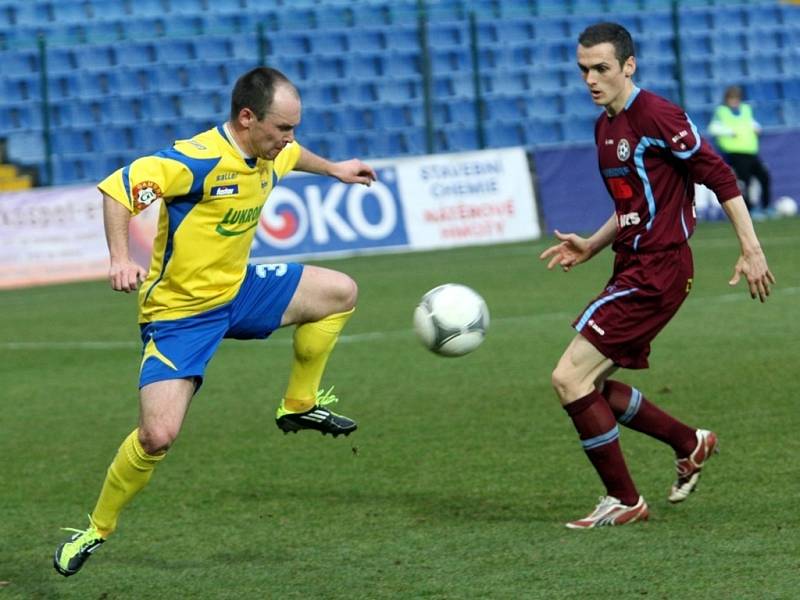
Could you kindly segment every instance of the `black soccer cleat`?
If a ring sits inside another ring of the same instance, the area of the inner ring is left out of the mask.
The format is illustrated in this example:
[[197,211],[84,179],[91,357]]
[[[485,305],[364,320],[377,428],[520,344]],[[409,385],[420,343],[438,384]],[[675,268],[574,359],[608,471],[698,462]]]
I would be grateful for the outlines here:
[[299,413],[290,412],[285,409],[283,401],[277,411],[276,418],[276,424],[284,433],[297,432],[304,429],[319,430],[323,435],[330,434],[336,437],[341,434],[347,436],[357,429],[357,423],[348,417],[330,411],[326,406],[338,402],[338,398],[331,393],[333,388],[331,388],[326,392],[319,390],[316,398],[317,404],[307,411]]

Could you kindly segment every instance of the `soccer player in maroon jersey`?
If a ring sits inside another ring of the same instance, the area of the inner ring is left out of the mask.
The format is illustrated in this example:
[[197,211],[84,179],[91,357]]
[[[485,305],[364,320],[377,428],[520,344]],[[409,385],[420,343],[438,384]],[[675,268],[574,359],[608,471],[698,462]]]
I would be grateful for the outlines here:
[[732,224],[742,250],[729,285],[736,285],[743,276],[747,280],[751,297],[765,300],[774,281],[732,171],[706,142],[683,110],[661,97],[637,87],[632,79],[636,69],[633,41],[628,31],[616,23],[600,23],[586,28],[578,38],[577,61],[594,103],[605,109],[596,122],[595,134],[601,174],[616,207],[613,216],[588,238],[556,231],[558,242],[540,254],[550,270],[558,264],[565,272],[588,260],[610,244],[616,254],[612,275],[605,288],[572,324],[577,332],[552,373],[552,384],[579,435],[584,450],[606,488],[606,494],[591,514],[566,525],[575,529],[625,524],[647,519],[649,512],[627,469],[618,439],[618,422],[670,445],[676,453],[677,478],[668,495],[669,502],[682,502],[693,491],[705,462],[717,450],[718,442],[714,432],[685,425],[650,402],[635,388],[608,377],[619,368],[647,369],[651,341],[672,318],[688,294],[692,284],[693,264],[688,239],[695,228],[694,183],[702,183],[715,192]]

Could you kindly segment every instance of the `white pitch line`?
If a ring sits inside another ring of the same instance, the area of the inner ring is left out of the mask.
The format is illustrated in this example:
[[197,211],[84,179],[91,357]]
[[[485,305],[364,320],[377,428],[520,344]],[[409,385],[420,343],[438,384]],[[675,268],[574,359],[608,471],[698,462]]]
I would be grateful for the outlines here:
[[[135,340],[127,341],[107,341],[88,340],[84,341],[16,341],[0,342],[0,350],[65,350],[69,351],[131,349],[141,349],[141,344]],[[400,330],[378,331],[342,335],[339,339],[339,343],[357,343],[379,341],[392,338],[410,336],[413,331],[409,328]],[[495,318],[491,319],[492,324],[528,323],[532,322],[559,319],[569,320],[575,317],[577,313],[561,311],[531,315],[521,315]],[[753,301],[742,288],[737,291],[713,296],[690,297],[689,301],[703,305],[716,302]],[[774,295],[793,295],[800,292],[800,287],[789,287],[772,291]],[[292,340],[288,338],[273,341],[272,344],[291,345]],[[740,289],[744,284],[740,282]]]

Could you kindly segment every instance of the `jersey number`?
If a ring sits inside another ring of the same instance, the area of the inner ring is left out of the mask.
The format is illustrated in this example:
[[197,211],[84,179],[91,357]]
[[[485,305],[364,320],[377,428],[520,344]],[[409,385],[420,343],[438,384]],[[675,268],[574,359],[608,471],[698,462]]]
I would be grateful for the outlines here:
[[266,278],[269,274],[269,272],[273,272],[274,275],[278,277],[284,276],[288,268],[286,263],[279,263],[277,264],[258,264],[255,268],[256,275],[261,278]]

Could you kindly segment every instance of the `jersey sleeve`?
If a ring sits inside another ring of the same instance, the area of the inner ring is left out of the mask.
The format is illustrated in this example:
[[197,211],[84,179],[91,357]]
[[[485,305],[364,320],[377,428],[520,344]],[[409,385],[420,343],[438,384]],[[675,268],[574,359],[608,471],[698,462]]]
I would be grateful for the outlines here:
[[168,202],[171,198],[184,195],[190,190],[193,182],[193,174],[187,166],[176,160],[154,155],[137,159],[129,165],[114,172],[98,185],[99,190],[125,206],[135,216],[159,199],[163,199]]
[[702,184],[714,191],[721,203],[741,194],[735,177],[732,171],[706,140],[702,139],[697,128],[685,112],[677,106],[666,102],[650,113],[650,125],[655,129],[655,135],[662,145],[675,157],[684,162],[694,183]]
[[274,170],[279,180],[280,179],[293,170],[299,160],[301,154],[302,148],[299,143],[295,141],[288,145],[279,153],[274,162]]

